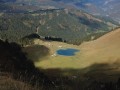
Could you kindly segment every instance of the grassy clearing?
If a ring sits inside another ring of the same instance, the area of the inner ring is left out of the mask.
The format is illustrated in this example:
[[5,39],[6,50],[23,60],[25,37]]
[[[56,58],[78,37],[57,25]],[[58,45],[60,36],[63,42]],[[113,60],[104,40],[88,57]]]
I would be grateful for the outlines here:
[[[60,42],[46,42],[39,40],[35,40],[35,44],[37,44],[44,45],[50,49],[50,52],[49,59],[43,59],[42,61],[38,62],[35,63],[36,66],[42,68],[46,69],[51,68],[60,68],[62,69],[71,68],[75,69],[84,68],[96,63],[100,64],[103,63],[107,63],[111,64],[112,63],[119,62],[118,60],[120,57],[120,41],[119,43],[120,37],[120,29],[118,29],[116,30],[111,32],[96,40],[88,42],[84,42],[82,45],[78,46],[64,43]],[[75,56],[71,57],[60,56],[55,54],[57,52],[55,51],[61,48],[74,48],[80,50],[80,52],[77,52]]]

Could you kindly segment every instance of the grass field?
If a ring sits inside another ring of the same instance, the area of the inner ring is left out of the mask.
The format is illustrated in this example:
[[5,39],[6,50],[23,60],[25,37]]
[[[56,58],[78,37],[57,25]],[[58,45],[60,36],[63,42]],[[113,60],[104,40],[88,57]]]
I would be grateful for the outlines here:
[[[46,69],[51,68],[70,69],[68,68],[77,69],[84,68],[92,65],[93,64],[101,64],[103,63],[112,64],[119,61],[116,61],[120,59],[120,29],[118,29],[116,30],[111,32],[101,37],[96,40],[88,42],[85,42],[83,43],[79,46],[68,44],[60,42],[46,42],[39,40],[35,40],[35,44],[37,44],[44,45],[50,49],[50,55],[45,59],[39,62],[37,62],[34,64],[38,67]],[[56,50],[60,49],[61,48],[74,48],[80,50],[80,52],[77,52],[75,56],[68,56],[70,57],[64,56],[56,55]]]
[[[80,46],[65,43],[52,41],[44,41],[37,39],[33,42],[35,42],[35,45],[31,46],[26,48],[28,54],[33,57],[32,59],[37,56],[39,59],[40,60],[33,60],[35,64],[36,67],[48,77],[49,77],[52,82],[59,88],[61,88],[58,90],[76,90],[80,89],[83,90],[87,90],[89,89],[87,88],[92,88],[88,90],[110,90],[109,88],[113,88],[112,90],[119,90],[120,86],[119,88],[115,85],[118,85],[120,78],[120,29],[117,29],[101,37],[96,40],[87,42],[83,42]],[[71,48],[80,50],[78,53],[77,51],[75,56],[64,56],[58,55],[57,56],[56,51],[60,49],[65,49],[67,48]],[[43,54],[45,54],[44,57],[41,58],[42,53]],[[43,50],[49,50],[44,53],[41,51],[45,51]],[[102,84],[105,87],[101,87]],[[36,47],[37,45],[37,49]]]

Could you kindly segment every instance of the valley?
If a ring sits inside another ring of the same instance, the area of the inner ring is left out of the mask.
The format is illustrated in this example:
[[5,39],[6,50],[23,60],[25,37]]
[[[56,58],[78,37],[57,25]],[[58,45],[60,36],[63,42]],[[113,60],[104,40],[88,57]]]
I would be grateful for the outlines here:
[[119,0],[65,0],[0,0],[0,90],[120,90],[120,27],[119,4]]

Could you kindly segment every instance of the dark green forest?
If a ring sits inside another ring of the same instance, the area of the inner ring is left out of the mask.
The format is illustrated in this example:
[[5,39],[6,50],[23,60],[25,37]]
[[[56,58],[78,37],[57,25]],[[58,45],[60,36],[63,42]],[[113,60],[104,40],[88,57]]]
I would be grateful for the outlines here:
[[[87,40],[91,40],[91,36],[94,35],[95,39],[96,38],[110,31],[113,27],[113,26],[108,25],[106,21],[100,21],[98,20],[94,17],[86,13],[81,11],[67,12],[63,9],[54,9],[52,10],[43,10],[31,12],[21,13],[0,13],[0,37],[2,40],[6,40],[6,39],[11,42],[16,42],[20,44],[30,44],[31,42],[32,41],[27,38],[26,40],[24,37],[28,36],[35,33],[42,37],[62,38],[62,41],[66,41],[68,43],[76,44],[78,45],[84,41]],[[92,18],[88,18],[88,16],[90,17]],[[112,23],[111,21],[110,23]]]

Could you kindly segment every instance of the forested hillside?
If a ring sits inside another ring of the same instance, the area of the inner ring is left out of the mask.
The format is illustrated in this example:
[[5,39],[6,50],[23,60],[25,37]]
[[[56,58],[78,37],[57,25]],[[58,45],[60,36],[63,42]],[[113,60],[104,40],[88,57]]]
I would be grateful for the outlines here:
[[21,39],[22,38],[31,34],[36,33],[41,36],[44,37],[62,38],[63,41],[67,41],[68,43],[79,44],[83,41],[85,40],[89,40],[91,39],[91,35],[94,35],[92,34],[99,36],[98,34],[105,33],[109,31],[113,28],[117,26],[111,22],[104,21],[100,19],[86,13],[82,11],[78,10],[72,10],[72,12],[66,9],[49,9],[47,10],[39,10],[30,12],[22,13],[0,13],[0,38],[6,40],[4,39],[8,39],[10,41],[15,41],[20,43],[22,42]]

